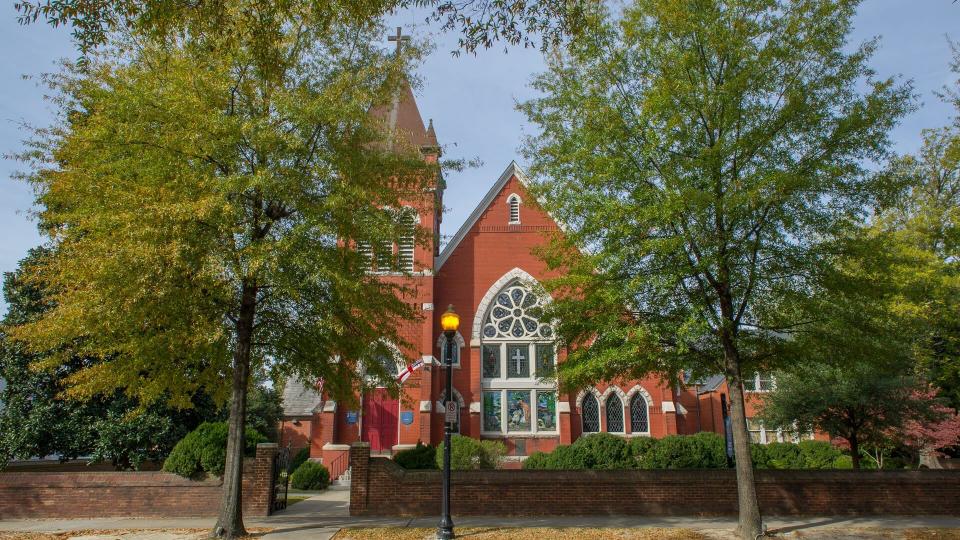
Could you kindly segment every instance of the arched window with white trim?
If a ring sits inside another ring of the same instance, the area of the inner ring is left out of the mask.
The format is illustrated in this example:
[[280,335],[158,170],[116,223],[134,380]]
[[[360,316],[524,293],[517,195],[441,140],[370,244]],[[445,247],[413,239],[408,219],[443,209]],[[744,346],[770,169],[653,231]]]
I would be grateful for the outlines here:
[[584,397],[581,407],[582,427],[583,433],[596,433],[600,431],[600,425],[599,404],[595,396],[591,393],[587,393]]
[[623,403],[617,393],[613,393],[608,396],[605,404],[606,422],[606,431],[609,433],[622,433],[625,431],[624,426],[624,408]]
[[482,432],[487,435],[558,433],[557,390],[552,378],[555,371],[556,352],[552,328],[538,318],[538,310],[546,301],[545,295],[524,281],[513,279],[503,285],[495,284],[499,291],[491,296],[492,302],[484,308],[486,312],[480,324],[481,383],[482,391]]
[[630,405],[631,425],[631,433],[649,433],[649,413],[647,401],[643,395],[638,392],[632,397]]
[[509,224],[520,224],[520,207],[522,202],[519,196],[514,193],[509,196],[507,200],[509,215]]

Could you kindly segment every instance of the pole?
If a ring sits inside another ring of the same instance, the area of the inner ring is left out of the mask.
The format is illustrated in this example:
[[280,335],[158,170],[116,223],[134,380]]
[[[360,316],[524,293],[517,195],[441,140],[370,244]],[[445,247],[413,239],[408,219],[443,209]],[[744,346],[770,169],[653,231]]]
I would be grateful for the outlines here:
[[446,404],[453,400],[452,377],[452,364],[454,332],[445,332],[446,342],[446,358],[444,365],[446,372],[446,383],[444,420],[445,424],[444,439],[444,452],[442,498],[442,517],[435,536],[439,540],[449,540],[455,538],[454,525],[450,515],[451,455],[451,446],[452,424],[446,420]]

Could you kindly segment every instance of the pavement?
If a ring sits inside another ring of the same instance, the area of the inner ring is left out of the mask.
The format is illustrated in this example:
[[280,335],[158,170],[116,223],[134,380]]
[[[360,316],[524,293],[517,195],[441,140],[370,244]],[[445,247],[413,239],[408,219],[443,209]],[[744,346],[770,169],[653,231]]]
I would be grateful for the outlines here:
[[[329,540],[341,527],[413,527],[434,528],[440,516],[425,518],[362,518],[348,516],[349,490],[333,488],[323,492],[297,494],[310,497],[266,518],[248,518],[244,520],[248,528],[267,528],[272,530],[264,536],[264,540]],[[184,529],[213,529],[215,518],[98,518],[94,519],[26,520],[0,520],[0,532],[119,531],[109,534],[87,534],[76,538],[83,540],[193,540],[207,535]],[[736,527],[736,518],[605,516],[533,517],[517,518],[483,517],[460,517],[453,514],[456,527],[605,527],[628,528],[653,527],[694,529],[717,538],[727,537]],[[786,537],[819,538],[869,538],[867,531],[888,530],[893,532],[916,528],[950,528],[960,531],[960,517],[897,517],[893,518],[835,517],[789,518],[768,518],[765,523],[770,531]]]

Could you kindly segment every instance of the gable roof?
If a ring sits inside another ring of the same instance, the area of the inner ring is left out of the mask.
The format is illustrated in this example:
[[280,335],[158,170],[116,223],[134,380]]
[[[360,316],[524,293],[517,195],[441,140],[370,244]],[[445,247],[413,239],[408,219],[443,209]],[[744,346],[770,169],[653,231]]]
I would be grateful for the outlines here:
[[317,391],[315,387],[309,386],[292,377],[287,380],[283,390],[282,401],[283,414],[285,417],[308,416],[312,416],[319,409],[323,402],[322,397]]
[[516,177],[524,187],[529,186],[529,181],[525,174],[515,160],[511,162],[497,180],[491,187],[453,237],[447,244],[435,260],[434,270],[438,271],[459,245],[486,210],[512,177]]

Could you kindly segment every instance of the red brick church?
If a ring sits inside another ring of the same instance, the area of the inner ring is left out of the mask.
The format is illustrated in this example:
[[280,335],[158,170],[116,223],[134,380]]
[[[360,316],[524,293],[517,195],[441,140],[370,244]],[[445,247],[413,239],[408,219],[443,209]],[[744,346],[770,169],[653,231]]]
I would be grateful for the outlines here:
[[[722,377],[684,384],[651,378],[605,382],[573,394],[558,393],[553,382],[543,382],[543,376],[552,374],[558,355],[550,325],[539,322],[530,309],[550,300],[530,286],[551,276],[546,267],[532,252],[558,224],[534,203],[527,190],[528,180],[516,162],[508,165],[451,240],[440,250],[438,241],[430,246],[398,245],[393,251],[410,274],[409,278],[385,272],[383,279],[405,279],[416,288],[423,319],[403,330],[415,349],[401,351],[387,364],[403,381],[399,400],[380,388],[359,396],[359,406],[351,409],[321,396],[314,386],[290,380],[285,388],[281,444],[297,449],[309,446],[311,458],[323,459],[334,478],[345,470],[348,445],[356,440],[369,442],[373,453],[390,453],[414,446],[419,441],[437,445],[443,438],[444,379],[441,364],[444,339],[438,319],[448,305],[454,305],[461,319],[453,360],[454,398],[461,412],[457,432],[470,437],[502,440],[508,448],[509,461],[518,462],[534,451],[548,451],[560,444],[569,444],[585,433],[607,432],[629,437],[695,433],[699,431],[723,432],[722,410],[727,388]],[[375,111],[420,148],[425,160],[437,160],[440,152],[432,122],[425,128],[412,91],[406,87],[389,111]],[[440,238],[444,182],[436,182],[435,195],[415,208],[420,226],[432,228],[435,240]],[[775,441],[779,435],[756,424],[751,426],[755,442]],[[763,391],[770,382],[757,376],[754,390]]]

